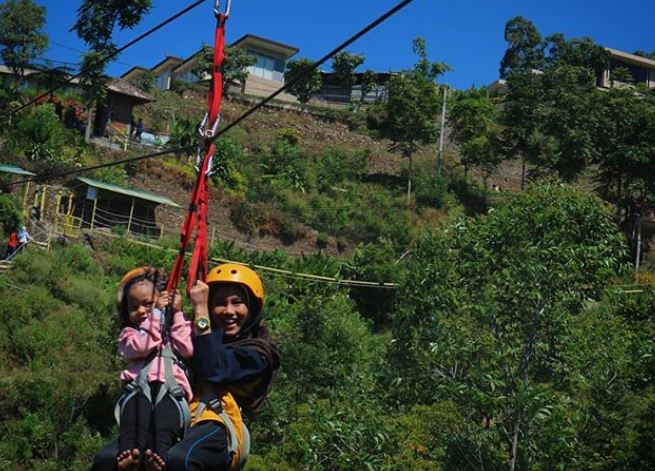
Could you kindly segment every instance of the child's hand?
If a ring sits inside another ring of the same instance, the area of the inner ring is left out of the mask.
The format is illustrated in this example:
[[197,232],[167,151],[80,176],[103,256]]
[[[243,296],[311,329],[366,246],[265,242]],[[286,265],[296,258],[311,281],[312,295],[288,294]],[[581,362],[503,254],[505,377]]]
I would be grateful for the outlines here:
[[172,307],[172,313],[181,312],[182,310],[182,297],[180,292],[177,288],[174,293]]
[[155,306],[157,309],[162,310],[168,305],[170,300],[168,291],[164,290],[159,295],[156,301]]

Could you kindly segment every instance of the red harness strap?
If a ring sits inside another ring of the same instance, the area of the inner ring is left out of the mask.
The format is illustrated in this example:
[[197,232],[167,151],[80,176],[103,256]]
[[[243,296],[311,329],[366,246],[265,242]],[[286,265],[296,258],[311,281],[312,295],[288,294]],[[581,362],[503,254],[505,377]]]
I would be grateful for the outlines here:
[[197,279],[206,280],[207,268],[207,219],[208,187],[207,178],[215,148],[214,143],[207,140],[213,137],[218,128],[223,91],[222,86],[224,55],[224,28],[227,14],[217,13],[217,21],[211,78],[211,84],[208,99],[208,112],[203,122],[201,131],[206,142],[210,142],[204,152],[204,156],[198,170],[198,174],[189,207],[182,227],[180,248],[168,281],[167,289],[171,292],[178,288],[184,266],[186,250],[191,238],[195,226],[196,232],[187,279],[187,291],[188,293]]

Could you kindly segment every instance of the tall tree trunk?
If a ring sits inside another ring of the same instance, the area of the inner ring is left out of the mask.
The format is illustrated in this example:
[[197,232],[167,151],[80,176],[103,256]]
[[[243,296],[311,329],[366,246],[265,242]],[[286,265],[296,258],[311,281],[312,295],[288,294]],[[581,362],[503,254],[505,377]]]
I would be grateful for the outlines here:
[[91,104],[87,109],[87,122],[85,130],[85,134],[84,138],[86,143],[90,141],[92,129],[93,107]]
[[407,186],[407,194],[406,205],[409,206],[411,202],[412,179],[412,153],[408,153],[409,163],[408,177]]
[[518,419],[517,419],[513,427],[511,447],[511,452],[509,464],[509,471],[515,471],[516,467],[517,456],[518,448],[518,444],[520,428],[520,423]]
[[521,188],[523,191],[525,182],[526,174],[526,160],[524,155],[522,155],[521,158]]

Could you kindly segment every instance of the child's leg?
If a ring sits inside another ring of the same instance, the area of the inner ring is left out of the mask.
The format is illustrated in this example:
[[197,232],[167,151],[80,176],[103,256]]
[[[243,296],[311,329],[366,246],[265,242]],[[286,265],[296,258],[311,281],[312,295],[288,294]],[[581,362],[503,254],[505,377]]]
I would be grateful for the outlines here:
[[121,417],[119,431],[119,438],[118,443],[120,452],[128,450],[138,449],[143,452],[146,445],[152,412],[152,407],[151,403],[143,393],[139,392],[132,397],[125,405]]
[[165,458],[169,448],[177,442],[180,437],[181,428],[180,427],[180,413],[178,408],[173,399],[167,394],[154,409],[152,417],[152,442],[153,446],[152,451],[161,457]]

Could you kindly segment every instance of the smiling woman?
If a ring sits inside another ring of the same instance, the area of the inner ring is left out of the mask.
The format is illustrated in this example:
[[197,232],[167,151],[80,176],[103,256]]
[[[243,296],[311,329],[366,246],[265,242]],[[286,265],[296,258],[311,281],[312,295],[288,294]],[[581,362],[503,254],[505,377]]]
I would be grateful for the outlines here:
[[241,410],[256,411],[263,403],[271,387],[274,375],[280,364],[277,348],[271,336],[262,324],[264,300],[264,288],[259,276],[250,268],[236,264],[222,264],[208,272],[207,283],[198,281],[191,290],[190,294],[194,315],[195,334],[193,368],[196,380],[193,387],[195,397],[190,406],[193,417],[192,426],[184,440],[169,450],[166,462],[166,470],[211,469],[240,469],[249,453],[249,436],[241,418]]

